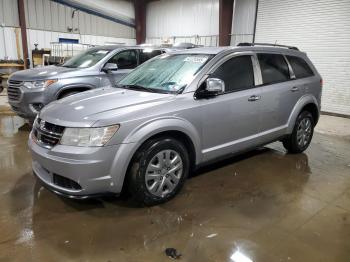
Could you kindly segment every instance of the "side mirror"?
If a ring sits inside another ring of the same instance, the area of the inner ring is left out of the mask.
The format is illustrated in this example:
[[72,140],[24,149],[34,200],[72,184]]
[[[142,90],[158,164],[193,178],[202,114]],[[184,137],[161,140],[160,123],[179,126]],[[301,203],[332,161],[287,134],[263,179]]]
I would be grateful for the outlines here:
[[102,71],[106,72],[107,73],[111,72],[109,71],[114,71],[118,70],[118,68],[117,64],[113,63],[106,63],[102,69]]
[[216,78],[208,78],[202,85],[199,89],[196,94],[196,98],[208,98],[216,96],[224,93],[225,91],[225,84],[223,80]]

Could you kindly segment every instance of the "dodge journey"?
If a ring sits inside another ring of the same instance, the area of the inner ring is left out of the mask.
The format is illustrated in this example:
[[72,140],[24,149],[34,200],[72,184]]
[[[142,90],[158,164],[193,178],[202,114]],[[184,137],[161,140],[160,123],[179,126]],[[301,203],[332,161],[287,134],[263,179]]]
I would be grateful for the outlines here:
[[165,202],[176,195],[193,169],[206,163],[280,140],[289,153],[300,153],[309,146],[320,111],[322,79],[306,54],[293,47],[243,44],[237,47],[201,48],[165,53],[146,62],[124,77],[116,86],[91,90],[53,102],[42,109],[35,121],[29,138],[34,174],[49,189],[58,194],[73,198],[94,197],[108,193],[119,194],[123,189],[128,190],[136,201],[149,205]]

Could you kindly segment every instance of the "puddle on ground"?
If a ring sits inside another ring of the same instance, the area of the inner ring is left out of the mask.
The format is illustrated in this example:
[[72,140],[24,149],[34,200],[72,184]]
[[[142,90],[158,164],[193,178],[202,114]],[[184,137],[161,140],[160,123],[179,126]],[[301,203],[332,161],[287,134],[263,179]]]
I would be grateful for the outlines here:
[[0,116],[0,261],[18,260],[51,261],[169,261],[181,254],[179,261],[332,261],[347,261],[350,256],[348,211],[350,204],[349,142],[344,139],[315,133],[312,144],[308,150],[301,154],[286,154],[281,144],[277,143],[201,168],[190,176],[181,192],[172,200],[162,205],[146,208],[139,208],[132,205],[129,198],[107,198],[85,201],[75,201],[58,197],[38,183],[32,174],[30,154],[27,145],[29,126],[18,116]]

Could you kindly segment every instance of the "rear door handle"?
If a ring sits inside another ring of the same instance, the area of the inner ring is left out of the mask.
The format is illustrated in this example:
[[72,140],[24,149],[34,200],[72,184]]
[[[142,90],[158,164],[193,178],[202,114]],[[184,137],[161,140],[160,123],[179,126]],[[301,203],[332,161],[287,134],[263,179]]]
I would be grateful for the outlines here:
[[291,87],[291,92],[295,92],[299,91],[299,87],[293,87],[292,89]]
[[257,95],[253,95],[249,97],[248,100],[249,101],[251,102],[254,101],[260,100],[261,97]]

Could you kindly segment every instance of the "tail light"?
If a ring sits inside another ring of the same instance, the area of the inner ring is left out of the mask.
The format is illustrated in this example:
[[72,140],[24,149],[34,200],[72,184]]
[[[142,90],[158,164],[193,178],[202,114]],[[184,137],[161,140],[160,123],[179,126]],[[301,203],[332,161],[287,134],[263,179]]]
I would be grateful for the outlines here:
[[323,79],[320,79],[320,85],[322,89],[323,86]]

